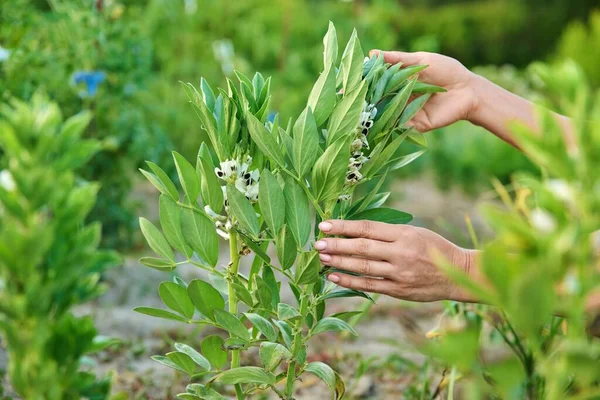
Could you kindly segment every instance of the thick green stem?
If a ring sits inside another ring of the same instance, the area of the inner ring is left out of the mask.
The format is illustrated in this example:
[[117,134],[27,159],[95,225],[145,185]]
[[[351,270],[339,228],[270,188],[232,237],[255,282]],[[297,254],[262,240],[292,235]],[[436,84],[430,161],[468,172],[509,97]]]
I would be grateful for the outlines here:
[[[237,317],[237,297],[234,288],[232,278],[237,276],[239,267],[240,255],[238,247],[238,236],[232,232],[229,239],[230,249],[230,258],[231,260],[229,268],[228,281],[229,312]],[[240,367],[240,350],[232,350],[231,369]],[[236,384],[235,388],[237,399],[244,399],[245,397],[240,384]]]
[[296,323],[294,329],[294,340],[292,348],[293,359],[288,366],[285,395],[287,399],[292,399],[293,395],[294,383],[296,379],[296,369],[299,364],[296,360],[302,348],[303,342],[302,330],[303,326],[303,321],[305,321],[307,313],[309,309],[309,297],[312,290],[312,283],[306,286],[300,304],[300,313],[302,317]]

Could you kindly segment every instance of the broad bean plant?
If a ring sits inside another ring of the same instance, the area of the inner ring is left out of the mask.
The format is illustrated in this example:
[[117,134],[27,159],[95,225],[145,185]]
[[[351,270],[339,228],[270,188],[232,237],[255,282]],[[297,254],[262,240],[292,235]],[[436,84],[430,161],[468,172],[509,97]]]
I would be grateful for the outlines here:
[[[174,271],[180,264],[190,263],[208,271],[212,281],[197,279],[185,283],[180,277],[161,283],[158,292],[167,309],[137,307],[137,312],[190,324],[212,325],[228,334],[228,339],[216,334],[206,337],[198,350],[180,342],[166,356],[154,356],[156,361],[189,375],[190,383],[179,397],[187,399],[221,399],[230,386],[239,400],[271,389],[282,399],[293,399],[296,383],[305,373],[317,375],[331,390],[332,398],[342,398],[345,388],[340,376],[323,362],[307,362],[307,344],[313,336],[330,331],[357,333],[347,321],[355,312],[328,315],[325,308],[327,299],[345,297],[371,298],[362,292],[337,287],[327,281],[313,244],[321,235],[316,226],[318,222],[330,218],[365,219],[400,224],[410,222],[412,215],[382,206],[390,194],[380,190],[387,174],[417,158],[424,150],[400,156],[399,147],[407,139],[423,145],[422,137],[406,124],[434,93],[444,89],[418,82],[417,75],[425,66],[386,65],[381,55],[365,58],[355,30],[338,60],[338,42],[335,28],[331,23],[324,39],[323,70],[312,89],[302,114],[284,124],[278,115],[269,116],[271,79],[256,73],[251,79],[236,71],[238,83],[228,80],[226,89],[214,89],[202,78],[199,89],[188,83],[184,87],[210,141],[201,145],[194,166],[178,153],[173,153],[182,193],[157,164],[148,163],[149,169],[142,172],[161,193],[159,201],[161,231],[147,219],[140,218],[141,229],[149,245],[159,257],[142,257],[141,264],[163,271]],[[242,356],[252,348],[259,353],[260,365],[242,365]],[[229,264],[220,265],[219,255],[220,239],[228,243],[230,252]],[[288,284],[295,297],[294,304],[285,303],[280,295],[283,284]],[[364,197],[354,198],[356,187],[371,181],[375,185]],[[248,274],[241,273],[239,269],[241,257],[254,257]],[[175,251],[184,259],[177,262]]]
[[81,357],[110,345],[112,341],[98,337],[91,317],[77,317],[70,311],[73,306],[89,301],[99,295],[104,287],[98,283],[102,272],[119,261],[115,253],[98,250],[101,229],[99,223],[84,223],[95,202],[99,185],[82,181],[73,171],[89,160],[100,147],[98,141],[82,139],[82,135],[91,118],[90,112],[83,112],[64,121],[59,107],[37,91],[29,103],[14,100],[0,106],[0,257],[0,334],[8,355],[7,371],[12,389],[22,398],[35,400],[90,399],[106,399],[110,391],[110,379],[97,379],[95,374],[81,368]]

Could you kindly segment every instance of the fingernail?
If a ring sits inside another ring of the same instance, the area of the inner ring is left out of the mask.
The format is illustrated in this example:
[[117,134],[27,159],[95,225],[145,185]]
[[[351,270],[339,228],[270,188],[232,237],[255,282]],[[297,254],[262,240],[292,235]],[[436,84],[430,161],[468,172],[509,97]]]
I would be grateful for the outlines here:
[[327,254],[321,254],[323,253],[319,254],[320,260],[324,262],[328,262],[331,261],[332,258],[331,255]]
[[338,275],[332,274],[334,275],[329,275],[327,279],[334,283],[340,282],[339,281],[340,279]]
[[326,232],[330,231],[332,228],[332,224],[329,222],[321,222],[318,226],[321,231]]
[[325,250],[327,245],[325,241],[319,240],[321,241],[317,241],[314,246],[315,249],[321,251],[321,250]]
[[369,57],[371,57],[378,54],[381,50],[375,49],[373,49],[369,51]]

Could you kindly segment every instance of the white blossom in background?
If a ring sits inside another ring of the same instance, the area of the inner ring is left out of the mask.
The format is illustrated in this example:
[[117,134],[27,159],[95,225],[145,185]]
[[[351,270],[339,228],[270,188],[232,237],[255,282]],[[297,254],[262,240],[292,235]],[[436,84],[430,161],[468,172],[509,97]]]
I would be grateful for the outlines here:
[[540,232],[548,234],[553,232],[556,228],[556,222],[554,218],[551,214],[546,211],[539,208],[535,208],[537,209],[532,210],[530,219],[533,227]]
[[223,73],[227,76],[232,75],[234,68],[234,57],[235,59],[234,47],[232,41],[228,39],[223,39],[221,40],[217,40],[212,43],[213,52],[216,60],[220,63]]
[[4,170],[0,171],[0,186],[4,188],[4,189],[8,191],[12,191],[15,190],[16,186],[15,182],[11,173],[7,170]]
[[0,63],[6,61],[10,57],[11,51],[0,46]]
[[559,179],[550,179],[546,184],[549,191],[555,196],[566,203],[571,204],[574,202],[574,194],[573,190],[569,184],[565,180]]

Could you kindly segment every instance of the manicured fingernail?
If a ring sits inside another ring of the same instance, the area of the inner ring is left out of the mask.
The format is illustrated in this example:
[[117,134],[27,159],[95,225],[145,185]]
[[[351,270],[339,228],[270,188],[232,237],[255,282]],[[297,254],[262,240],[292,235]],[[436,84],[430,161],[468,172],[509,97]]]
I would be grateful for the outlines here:
[[321,222],[318,226],[321,231],[326,232],[330,231],[332,228],[332,224],[329,222]]
[[314,246],[315,249],[321,251],[321,250],[325,250],[327,245],[325,241],[319,240],[321,241],[317,241]]
[[319,254],[320,260],[324,262],[328,262],[331,261],[332,258],[331,255],[327,254],[321,254],[323,253]]
[[377,49],[373,49],[369,51],[369,56],[371,57],[378,54],[381,51]]
[[327,279],[334,283],[340,282],[339,281],[340,279],[338,275],[332,274],[334,275],[329,275]]

